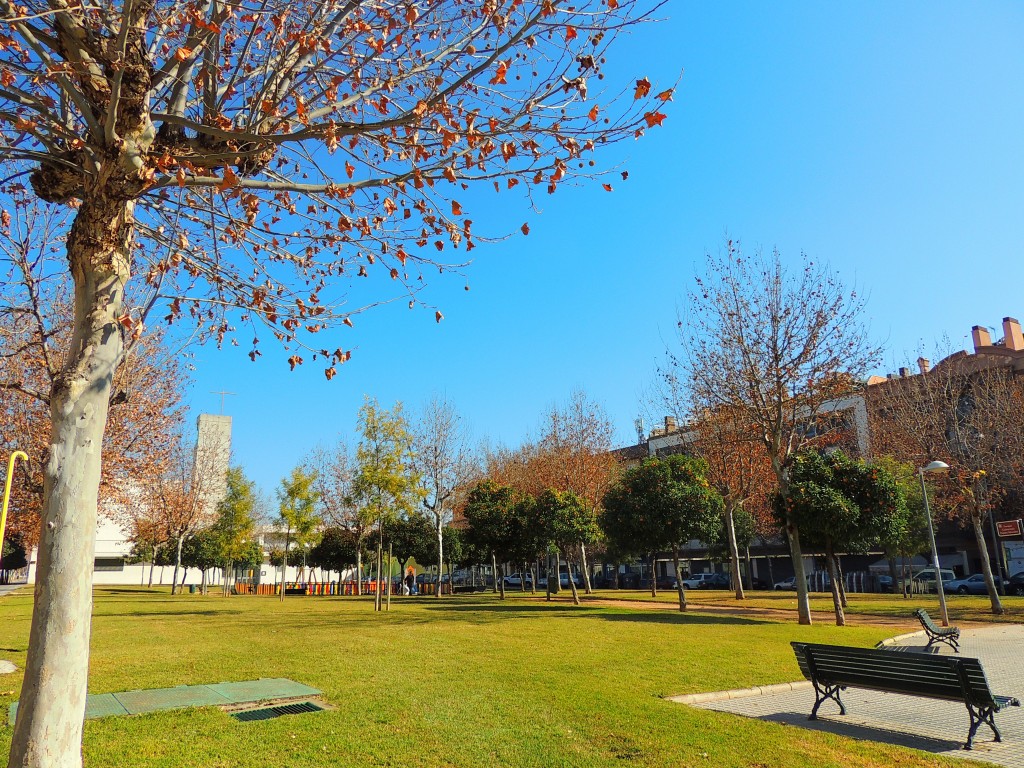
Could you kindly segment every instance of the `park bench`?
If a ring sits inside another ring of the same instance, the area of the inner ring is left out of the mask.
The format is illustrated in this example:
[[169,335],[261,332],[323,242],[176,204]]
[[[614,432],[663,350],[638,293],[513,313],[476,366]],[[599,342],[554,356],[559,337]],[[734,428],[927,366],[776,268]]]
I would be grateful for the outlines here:
[[936,642],[941,642],[950,646],[955,652],[959,653],[959,644],[958,644],[960,632],[959,628],[954,626],[946,627],[937,626],[925,609],[919,608],[913,613],[920,621],[929,639],[929,641],[926,647],[929,647]]
[[1002,741],[994,722],[994,714],[1009,706],[1019,706],[1020,702],[1014,697],[993,695],[979,660],[972,658],[941,656],[927,654],[793,642],[793,647],[802,673],[814,686],[816,701],[808,719],[815,720],[820,705],[829,698],[839,706],[841,716],[847,713],[839,695],[840,691],[851,687],[930,698],[964,702],[970,715],[970,729],[964,749],[971,749],[976,732],[983,722],[995,733],[995,741]]

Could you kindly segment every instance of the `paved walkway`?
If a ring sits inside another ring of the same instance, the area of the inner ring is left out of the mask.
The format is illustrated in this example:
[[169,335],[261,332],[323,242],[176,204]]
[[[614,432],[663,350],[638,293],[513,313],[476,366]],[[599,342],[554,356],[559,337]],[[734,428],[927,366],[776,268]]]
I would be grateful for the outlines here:
[[[1024,768],[1024,707],[1011,707],[997,714],[995,720],[1004,740],[1000,744],[992,741],[992,732],[984,725],[980,727],[971,753],[961,749],[969,727],[968,712],[963,704],[849,688],[841,694],[849,714],[839,717],[838,709],[829,703],[823,704],[817,721],[808,721],[807,717],[814,703],[814,694],[808,684],[789,690],[776,690],[762,694],[699,703],[694,706],[844,735],[854,738],[900,745],[938,754],[976,759],[1014,768]],[[994,694],[1015,696],[1024,702],[1024,625],[998,625],[961,631],[961,655],[981,659]],[[926,642],[922,634],[903,639],[888,649],[921,652]],[[952,653],[944,644],[940,653]]]

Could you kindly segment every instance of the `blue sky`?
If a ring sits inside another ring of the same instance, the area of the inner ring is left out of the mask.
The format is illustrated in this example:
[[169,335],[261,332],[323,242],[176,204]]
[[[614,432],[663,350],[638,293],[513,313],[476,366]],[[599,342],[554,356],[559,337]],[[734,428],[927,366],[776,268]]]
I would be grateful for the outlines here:
[[[268,491],[317,444],[350,439],[364,394],[389,405],[398,399],[414,410],[436,392],[455,403],[477,437],[513,445],[536,430],[542,413],[580,387],[608,410],[623,445],[635,439],[633,423],[656,362],[672,339],[677,310],[708,252],[718,252],[729,236],[749,250],[778,248],[787,261],[806,251],[867,293],[871,330],[887,350],[887,370],[947,335],[955,347],[968,347],[971,325],[999,326],[1004,315],[1024,318],[1024,13],[1020,3],[783,3],[694,3],[669,0],[658,24],[643,25],[624,42],[607,82],[649,76],[659,90],[682,76],[666,122],[639,142],[617,145],[600,157],[604,165],[629,169],[627,182],[614,175],[610,195],[596,183],[544,198],[538,214],[517,198],[459,195],[478,233],[517,233],[500,242],[479,247],[466,277],[435,278],[425,297],[446,315],[438,325],[431,312],[392,305],[366,314],[336,339],[354,355],[330,383],[315,363],[289,373],[285,354],[268,349],[254,365],[241,349],[199,348],[189,401],[194,414],[220,411],[216,390],[230,390],[224,411],[234,417],[234,461]],[[525,220],[531,225],[528,238],[517,232]]]

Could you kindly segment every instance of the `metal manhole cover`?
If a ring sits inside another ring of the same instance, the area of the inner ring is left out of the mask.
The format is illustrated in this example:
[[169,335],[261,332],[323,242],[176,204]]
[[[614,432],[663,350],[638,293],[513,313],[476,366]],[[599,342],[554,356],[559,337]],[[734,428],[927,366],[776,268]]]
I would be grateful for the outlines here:
[[251,722],[272,719],[282,716],[324,711],[326,708],[309,701],[298,702],[254,709],[244,710],[231,713],[232,717],[242,722]]

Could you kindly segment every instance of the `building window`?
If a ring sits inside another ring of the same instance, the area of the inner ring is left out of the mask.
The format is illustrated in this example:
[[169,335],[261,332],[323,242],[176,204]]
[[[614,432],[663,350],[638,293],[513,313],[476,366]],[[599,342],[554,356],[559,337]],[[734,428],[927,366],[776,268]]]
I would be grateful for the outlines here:
[[119,572],[124,570],[125,562],[124,558],[112,557],[96,557],[94,563],[94,571],[99,572]]

